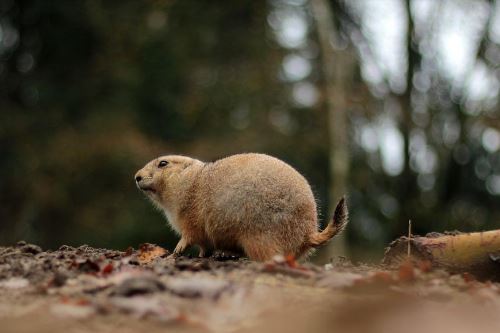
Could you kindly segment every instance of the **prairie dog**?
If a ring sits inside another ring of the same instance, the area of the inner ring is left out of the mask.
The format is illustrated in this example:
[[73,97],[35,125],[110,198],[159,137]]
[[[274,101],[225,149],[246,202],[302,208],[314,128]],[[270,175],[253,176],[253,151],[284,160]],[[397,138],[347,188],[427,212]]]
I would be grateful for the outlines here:
[[347,209],[344,198],[339,201],[332,219],[323,231],[318,231],[316,203],[310,186],[304,177],[288,164],[276,158],[262,154],[249,153],[230,156],[211,163],[205,163],[199,160],[183,156],[171,155],[160,157],[151,161],[136,173],[135,180],[137,185],[166,216],[170,225],[181,237],[174,251],[174,255],[182,253],[188,246],[198,245],[201,257],[213,250],[242,251],[252,260],[265,261],[279,254],[300,257],[313,248],[324,244],[343,229],[347,222]]

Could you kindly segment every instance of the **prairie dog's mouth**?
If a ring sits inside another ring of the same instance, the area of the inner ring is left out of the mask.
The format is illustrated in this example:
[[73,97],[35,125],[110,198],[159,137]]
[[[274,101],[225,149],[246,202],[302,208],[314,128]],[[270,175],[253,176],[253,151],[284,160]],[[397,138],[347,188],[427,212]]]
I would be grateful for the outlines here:
[[138,188],[142,191],[152,193],[156,193],[156,191],[153,187],[152,180],[152,178],[148,177],[149,178],[144,178],[136,182]]
[[145,192],[156,193],[156,190],[150,185],[152,184],[147,184],[140,182],[136,184],[138,185],[137,186],[141,191]]
[[150,187],[141,187],[139,186],[140,189],[145,192],[156,193],[156,190],[154,188]]

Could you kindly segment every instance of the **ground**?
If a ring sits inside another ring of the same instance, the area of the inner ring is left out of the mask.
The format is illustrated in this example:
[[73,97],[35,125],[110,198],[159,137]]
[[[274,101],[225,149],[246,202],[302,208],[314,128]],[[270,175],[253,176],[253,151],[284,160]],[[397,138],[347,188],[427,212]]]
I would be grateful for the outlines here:
[[170,259],[166,250],[151,244],[142,245],[139,250],[116,251],[83,246],[76,248],[64,246],[55,251],[44,251],[36,245],[20,242],[13,247],[0,247],[0,332],[143,332],[305,332],[455,332],[500,332],[500,289],[497,283],[477,281],[468,274],[452,275],[444,271],[434,269],[426,262],[404,263],[398,267],[355,265],[342,261],[322,267],[311,264],[299,264],[292,258],[276,257],[272,262],[258,263],[221,254],[207,259],[182,257]]

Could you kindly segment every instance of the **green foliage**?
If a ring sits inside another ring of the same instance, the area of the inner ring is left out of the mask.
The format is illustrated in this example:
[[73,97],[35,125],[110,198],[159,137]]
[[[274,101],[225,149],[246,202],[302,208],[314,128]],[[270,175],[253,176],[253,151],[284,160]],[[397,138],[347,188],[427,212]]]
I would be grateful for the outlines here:
[[[21,238],[52,247],[68,243],[122,248],[148,241],[171,246],[176,238],[165,226],[164,219],[135,188],[132,175],[147,161],[162,153],[177,152],[212,159],[240,151],[264,151],[285,158],[307,172],[308,155],[326,161],[324,154],[293,143],[309,137],[306,130],[293,141],[268,127],[267,110],[280,102],[282,94],[274,71],[279,65],[279,52],[266,37],[266,3],[250,1],[232,2],[166,1],[142,2],[133,1],[105,2],[97,1],[77,2],[24,0],[2,4],[0,11],[3,29],[9,27],[17,33],[16,42],[10,48],[1,48],[0,59],[0,130],[0,172],[4,176],[0,183],[0,242],[7,243]],[[311,179],[319,184],[326,184],[325,176],[310,170]],[[316,130],[307,116],[302,115],[309,130]]]
[[[321,96],[315,105],[302,107],[291,101],[295,83],[283,79],[283,59],[289,54],[301,54],[299,49],[286,49],[277,43],[272,26],[272,11],[284,8],[283,1],[197,1],[193,0],[117,1],[83,1],[5,0],[0,2],[0,195],[0,243],[11,243],[21,238],[47,247],[86,243],[96,246],[122,248],[144,242],[154,242],[172,247],[176,237],[165,225],[164,219],[135,188],[133,174],[148,161],[163,153],[179,153],[210,160],[236,153],[254,151],[272,154],[290,163],[306,176],[318,198],[323,222],[328,219],[329,156],[327,118]],[[475,230],[499,227],[498,197],[486,191],[485,180],[476,178],[477,161],[483,160],[500,175],[498,157],[484,151],[474,130],[477,121],[491,121],[494,117],[473,117],[466,114],[463,101],[455,101],[450,85],[436,79],[430,91],[417,93],[418,100],[428,100],[429,125],[422,129],[438,156],[439,164],[433,189],[421,189],[418,184],[419,175],[414,169],[404,176],[391,176],[382,171],[380,152],[363,150],[356,136],[359,129],[382,113],[380,101],[372,97],[361,77],[356,67],[351,88],[347,97],[351,124],[349,141],[351,163],[349,199],[353,220],[347,232],[350,243],[356,251],[381,247],[386,242],[404,232],[407,217],[415,220],[416,232],[450,229]],[[321,91],[322,78],[313,18],[306,16],[308,30],[305,56],[313,66],[308,81]],[[445,119],[451,112],[462,126],[459,141],[452,147],[433,139],[446,123]],[[360,27],[340,1],[334,1],[337,24],[345,37]],[[459,164],[454,157],[460,144],[467,147],[470,162]],[[306,3],[295,6],[311,16]]]

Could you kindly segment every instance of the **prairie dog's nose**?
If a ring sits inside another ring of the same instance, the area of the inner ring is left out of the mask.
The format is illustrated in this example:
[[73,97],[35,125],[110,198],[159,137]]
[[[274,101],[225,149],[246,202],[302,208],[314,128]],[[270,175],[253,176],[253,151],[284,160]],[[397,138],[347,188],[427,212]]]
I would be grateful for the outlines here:
[[138,183],[143,179],[144,179],[142,169],[138,171],[137,171],[134,177],[134,178],[137,184]]

